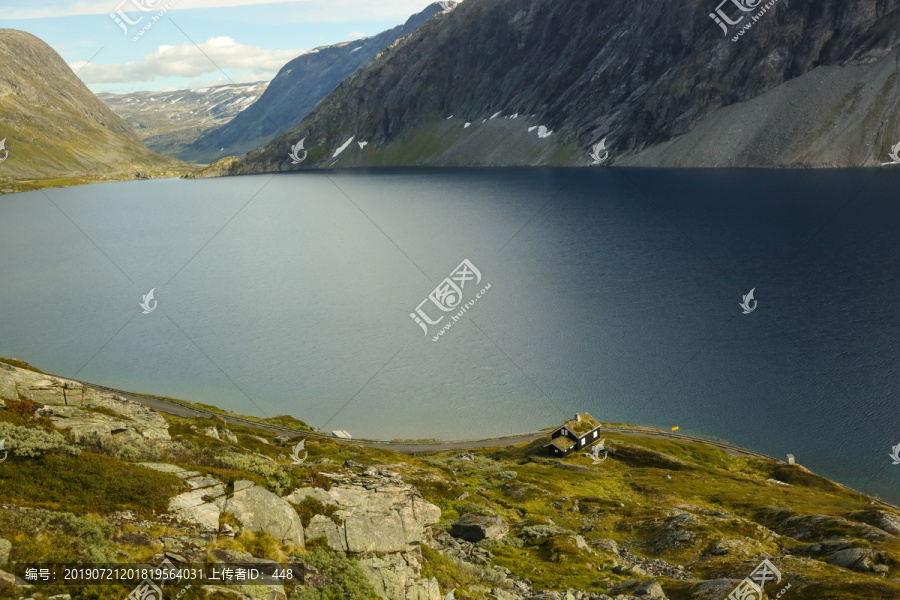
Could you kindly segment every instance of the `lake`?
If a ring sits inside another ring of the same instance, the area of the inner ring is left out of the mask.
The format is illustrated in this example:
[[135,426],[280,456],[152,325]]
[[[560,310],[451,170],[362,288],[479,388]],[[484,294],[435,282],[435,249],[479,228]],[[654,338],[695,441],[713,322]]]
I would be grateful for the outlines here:
[[[259,416],[291,414],[325,430],[345,429],[357,437],[470,439],[538,430],[585,410],[603,422],[628,422],[722,440],[780,458],[792,452],[799,463],[857,489],[900,503],[900,466],[891,464],[891,447],[900,443],[900,268],[900,169],[779,171],[771,170],[499,169],[345,171],[252,176],[207,180],[155,180],[105,184],[0,196],[0,355],[21,358],[49,372],[128,390],[175,396]],[[749,314],[739,305],[752,288],[754,292]]]

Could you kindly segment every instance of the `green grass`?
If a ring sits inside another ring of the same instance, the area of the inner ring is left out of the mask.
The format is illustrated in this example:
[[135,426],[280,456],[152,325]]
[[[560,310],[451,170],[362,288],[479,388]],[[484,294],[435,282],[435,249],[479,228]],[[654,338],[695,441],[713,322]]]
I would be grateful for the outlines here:
[[44,372],[40,370],[26,362],[17,359],[0,357],[0,363],[4,363],[17,368],[23,369],[42,374],[44,374]]
[[130,510],[146,515],[167,510],[169,498],[180,490],[183,484],[175,475],[163,473],[101,455],[82,452],[78,457],[46,455],[38,459],[22,459],[10,457],[3,463],[0,472],[0,502],[58,510],[66,510],[81,515],[91,513],[107,514],[115,511]]
[[316,515],[322,515],[331,519],[336,525],[342,525],[343,521],[334,515],[337,511],[342,510],[338,506],[331,504],[326,505],[317,499],[311,496],[306,496],[300,503],[292,504],[300,517],[303,528],[309,527],[312,518]]

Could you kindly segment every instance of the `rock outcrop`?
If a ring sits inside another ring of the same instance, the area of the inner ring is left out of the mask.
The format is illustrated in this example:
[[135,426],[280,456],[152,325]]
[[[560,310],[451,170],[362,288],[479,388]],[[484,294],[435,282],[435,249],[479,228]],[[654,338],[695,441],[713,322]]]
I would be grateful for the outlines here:
[[438,600],[442,598],[437,580],[433,579],[419,579],[421,568],[419,561],[410,553],[396,553],[383,556],[368,556],[360,559],[359,565],[366,573],[376,592],[383,598],[389,600]]
[[222,502],[222,510],[235,516],[243,528],[253,531],[264,531],[283,543],[301,547],[304,547],[304,532],[300,517],[288,501],[248,481],[236,481],[234,485],[234,493]]
[[141,466],[163,472],[174,474],[183,480],[191,489],[170,499],[169,509],[177,519],[199,525],[201,530],[216,532],[219,528],[219,519],[226,491],[225,484],[212,477],[205,476],[196,471],[189,471],[175,465],[163,463],[139,463]]
[[500,539],[506,536],[509,531],[509,525],[503,518],[495,514],[482,514],[472,513],[464,516],[453,524],[451,534],[455,537],[471,542],[476,542],[486,539]]
[[896,536],[900,536],[900,516],[880,510],[870,510],[866,511],[860,511],[847,514],[845,518],[877,527],[888,533]]
[[789,508],[769,508],[758,511],[757,516],[758,520],[777,533],[791,537],[801,541],[822,541],[831,536],[828,532],[839,531],[843,535],[871,541],[883,541],[894,537],[883,529],[874,526],[840,517],[813,514],[805,515],[799,515]]
[[205,532],[218,532],[220,527],[220,517],[223,512],[233,515],[245,530],[266,532],[280,542],[303,548],[305,541],[304,531],[300,518],[292,506],[284,499],[248,481],[242,480],[234,482],[234,493],[228,494],[224,483],[212,477],[206,476],[196,471],[189,471],[175,465],[160,463],[138,463],[147,468],[174,474],[183,480],[191,489],[170,499],[169,510],[178,520],[194,524]]
[[305,497],[313,497],[325,505],[335,505],[340,509],[333,515],[341,522],[340,526],[329,518],[319,515],[314,516],[306,531],[307,538],[325,537],[333,550],[355,552],[404,552],[412,549],[422,541],[424,527],[439,522],[441,513],[440,508],[426,501],[415,488],[405,483],[393,473],[369,471],[366,475],[334,475],[334,484],[327,491],[319,488],[299,488],[284,499],[298,505]]
[[[17,400],[26,400],[46,405],[42,414],[49,417],[57,427],[71,430],[77,435],[109,435],[116,433],[132,432],[148,440],[170,440],[167,422],[157,411],[115,393],[96,390],[72,380],[42,374],[6,364],[0,362],[0,396]],[[115,417],[89,409],[100,409],[120,415]]]

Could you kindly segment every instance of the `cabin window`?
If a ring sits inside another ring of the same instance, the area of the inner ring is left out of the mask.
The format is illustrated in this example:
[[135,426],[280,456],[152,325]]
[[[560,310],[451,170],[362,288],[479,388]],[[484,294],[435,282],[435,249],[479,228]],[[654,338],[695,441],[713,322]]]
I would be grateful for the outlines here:
[[593,433],[593,438],[596,439],[598,434],[597,430],[596,432],[595,430]]

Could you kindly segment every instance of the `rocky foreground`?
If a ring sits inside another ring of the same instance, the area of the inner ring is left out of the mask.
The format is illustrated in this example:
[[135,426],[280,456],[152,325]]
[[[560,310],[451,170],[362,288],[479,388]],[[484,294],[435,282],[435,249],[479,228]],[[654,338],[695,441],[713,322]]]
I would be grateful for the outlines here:
[[543,453],[546,441],[463,453],[444,452],[412,457],[325,438],[306,437],[302,451],[280,437],[213,419],[187,419],[160,414],[136,402],[37,371],[18,361],[0,362],[0,435],[8,455],[0,470],[0,598],[126,598],[131,590],[120,586],[32,586],[12,574],[16,566],[40,562],[182,564],[217,563],[289,566],[299,576],[291,585],[197,585],[180,592],[179,598],[282,600],[343,599],[434,600],[459,599],[526,600],[723,600],[766,560],[779,573],[766,581],[769,598],[900,599],[900,512],[817,476],[799,466],[734,456],[702,444],[608,434],[609,459],[598,464],[582,454],[555,461]]

